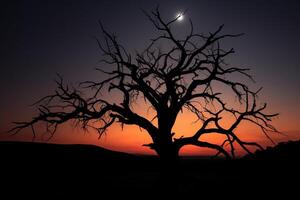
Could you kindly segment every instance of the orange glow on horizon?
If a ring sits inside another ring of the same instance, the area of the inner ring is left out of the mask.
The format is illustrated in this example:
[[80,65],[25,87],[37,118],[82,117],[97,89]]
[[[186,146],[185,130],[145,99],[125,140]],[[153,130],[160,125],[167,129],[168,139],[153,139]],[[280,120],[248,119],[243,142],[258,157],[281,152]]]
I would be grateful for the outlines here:
[[[75,128],[70,124],[63,124],[58,130],[50,141],[45,140],[50,136],[46,134],[39,134],[36,141],[40,141],[53,143],[72,144],[92,144],[113,150],[136,154],[140,154],[155,155],[155,152],[147,147],[143,147],[142,144],[147,144],[152,142],[150,137],[146,131],[136,126],[126,126],[122,129],[118,123],[111,126],[105,135],[98,139],[98,135],[95,131],[85,132],[79,128]],[[192,135],[201,126],[200,122],[195,123],[196,117],[191,113],[186,113],[184,114],[179,114],[172,131],[176,132],[175,138]],[[240,127],[237,130],[238,135],[245,141],[255,141],[264,146],[268,146],[272,145],[260,131],[258,128],[253,125],[249,125],[248,123],[242,123]],[[189,145],[182,148],[180,152],[181,155],[214,155],[216,151],[206,148],[201,148]],[[206,141],[217,144],[221,144],[224,140],[224,136],[217,134],[209,134],[201,136],[201,141]],[[19,134],[17,139],[14,137],[5,137],[6,140],[12,140],[31,141],[32,137],[29,129],[25,132]],[[272,135],[275,141],[284,141],[295,138],[299,138],[299,134],[288,138],[278,135]],[[245,152],[236,145],[236,151],[238,155],[243,155]],[[143,110],[142,113],[148,112],[148,116],[151,116],[151,112]]]

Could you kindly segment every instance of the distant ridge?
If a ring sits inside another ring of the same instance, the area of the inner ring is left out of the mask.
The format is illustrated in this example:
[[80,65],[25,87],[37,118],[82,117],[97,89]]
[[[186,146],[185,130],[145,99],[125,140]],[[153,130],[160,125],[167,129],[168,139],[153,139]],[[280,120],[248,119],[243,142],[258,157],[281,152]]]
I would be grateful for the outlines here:
[[37,161],[37,160],[50,162],[59,160],[64,161],[101,161],[110,160],[135,159],[135,156],[126,153],[109,150],[98,146],[93,145],[79,144],[54,144],[50,143],[28,142],[0,141],[0,155],[1,159],[5,159],[19,161]]
[[[38,160],[49,159],[68,159],[72,160],[81,159],[89,160],[87,159],[96,160],[106,160],[135,159],[140,158],[145,156],[138,156],[122,152],[114,151],[103,148],[98,146],[86,144],[55,144],[51,143],[31,142],[7,141],[0,141],[0,158],[14,158],[14,160],[35,159],[33,160],[40,159]],[[245,155],[242,159],[261,159],[265,160],[280,159],[293,159],[300,158],[300,140],[295,141],[280,142],[277,146],[272,147],[268,147],[264,150],[258,150],[252,155]],[[203,156],[199,159],[208,159],[211,157],[203,157]]]
[[280,142],[279,144],[273,147],[268,147],[264,150],[260,150],[256,151],[253,155],[247,155],[243,158],[253,159],[266,160],[289,160],[291,161],[300,159],[300,140],[298,140],[296,141]]

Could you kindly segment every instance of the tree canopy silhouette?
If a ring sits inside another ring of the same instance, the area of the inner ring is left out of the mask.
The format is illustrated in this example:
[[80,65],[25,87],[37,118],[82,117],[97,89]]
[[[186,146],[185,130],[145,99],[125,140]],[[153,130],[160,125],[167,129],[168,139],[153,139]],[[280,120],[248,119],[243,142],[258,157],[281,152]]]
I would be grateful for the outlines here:
[[[115,35],[110,33],[100,24],[104,39],[97,39],[98,44],[104,55],[103,61],[105,66],[109,66],[109,70],[96,68],[107,77],[97,81],[84,81],[76,88],[65,84],[62,77],[58,75],[57,88],[54,94],[44,97],[36,103],[39,113],[29,121],[16,123],[15,127],[10,131],[17,133],[24,128],[31,127],[34,134],[34,125],[39,122],[46,122],[47,131],[53,135],[60,124],[73,120],[84,129],[93,128],[98,131],[100,137],[114,122],[122,125],[135,125],[145,130],[151,137],[152,143],[144,145],[154,150],[164,160],[173,160],[178,158],[179,150],[186,145],[191,145],[215,149],[218,154],[222,154],[228,158],[235,157],[235,150],[238,145],[247,152],[251,153],[250,146],[263,149],[258,143],[242,141],[236,132],[237,127],[244,121],[257,125],[270,140],[269,132],[278,132],[270,123],[275,114],[265,114],[267,103],[257,105],[257,97],[261,89],[254,91],[249,88],[248,80],[253,80],[248,68],[234,67],[225,62],[225,58],[234,53],[234,49],[226,49],[220,46],[224,39],[239,37],[243,34],[222,34],[223,25],[213,32],[206,34],[195,33],[190,19],[190,29],[187,35],[182,38],[178,38],[172,29],[180,15],[168,21],[163,18],[158,9],[149,13],[145,13],[154,26],[158,34],[143,51],[132,54],[122,46]],[[196,115],[199,128],[193,135],[176,137],[172,129],[180,112],[190,112]],[[155,116],[152,120],[135,112],[133,103],[140,99],[144,99],[145,103],[153,109]],[[223,135],[225,139],[222,144],[215,144],[201,140],[201,136],[214,133]],[[108,91],[108,96],[112,90],[118,91],[122,99],[114,99],[113,97],[108,100],[104,98],[103,92]],[[230,125],[224,124],[223,120],[231,121]],[[88,91],[84,96],[82,91]]]

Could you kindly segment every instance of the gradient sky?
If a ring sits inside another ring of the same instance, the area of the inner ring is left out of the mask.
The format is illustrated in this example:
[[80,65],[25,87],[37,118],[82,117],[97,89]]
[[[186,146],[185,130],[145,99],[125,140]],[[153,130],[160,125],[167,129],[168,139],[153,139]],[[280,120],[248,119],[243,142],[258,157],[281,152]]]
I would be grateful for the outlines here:
[[[232,40],[227,45],[234,47],[237,53],[229,61],[234,64],[245,66],[250,66],[258,86],[263,86],[263,94],[260,98],[269,103],[270,111],[280,113],[280,117],[273,122],[278,129],[289,134],[289,138],[278,138],[282,140],[300,138],[299,132],[300,106],[300,61],[299,56],[300,36],[300,5],[297,1],[261,0],[244,1],[236,0],[162,1],[141,0],[117,1],[111,0],[83,1],[9,1],[1,4],[1,27],[0,64],[1,68],[0,91],[0,139],[4,140],[8,139],[12,140],[27,139],[31,137],[29,130],[14,137],[7,137],[3,132],[11,127],[10,122],[27,119],[35,113],[35,109],[28,106],[41,97],[51,93],[55,88],[53,80],[58,72],[67,80],[74,83],[90,79],[95,80],[99,75],[94,73],[93,68],[99,65],[101,54],[93,37],[97,36],[101,37],[97,22],[100,18],[107,29],[117,34],[122,42],[129,50],[142,49],[154,33],[153,26],[142,13],[141,9],[152,10],[159,2],[161,11],[166,18],[173,18],[179,11],[188,10],[186,17],[192,18],[196,31],[207,33],[215,30],[220,24],[225,24],[224,32],[229,33],[246,33],[243,37]],[[84,136],[81,130],[72,129],[68,124],[58,131],[52,141],[62,143],[84,143],[99,144],[112,149],[138,153],[150,153],[140,145],[147,143],[144,133],[139,133],[139,129],[130,127],[121,133],[121,128],[113,126],[106,137],[99,141],[96,134],[90,133]],[[187,27],[186,19],[178,24],[178,33],[184,33]],[[255,139],[267,144],[264,138],[251,136]],[[127,137],[130,132],[138,132],[133,136]]]

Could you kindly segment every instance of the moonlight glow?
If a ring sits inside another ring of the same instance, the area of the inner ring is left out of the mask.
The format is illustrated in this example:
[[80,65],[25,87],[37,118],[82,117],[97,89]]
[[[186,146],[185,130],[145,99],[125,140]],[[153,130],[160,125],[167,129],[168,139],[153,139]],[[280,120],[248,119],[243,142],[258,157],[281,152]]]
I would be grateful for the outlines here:
[[184,18],[183,13],[178,13],[176,16],[176,17],[178,21],[182,21]]

